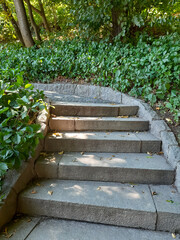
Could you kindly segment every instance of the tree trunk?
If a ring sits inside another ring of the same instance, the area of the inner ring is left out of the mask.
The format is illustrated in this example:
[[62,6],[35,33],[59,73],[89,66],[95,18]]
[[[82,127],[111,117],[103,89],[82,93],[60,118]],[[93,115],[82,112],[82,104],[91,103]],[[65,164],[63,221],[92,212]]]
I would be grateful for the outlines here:
[[20,29],[24,42],[26,47],[30,47],[34,45],[35,44],[31,34],[28,22],[26,13],[24,5],[23,0],[14,0],[15,8],[17,16]]
[[38,0],[39,5],[42,19],[45,27],[48,32],[52,31],[51,30],[48,23],[47,19],[45,15],[44,8],[42,3],[41,0]]
[[28,9],[31,23],[35,33],[37,40],[41,41],[41,35],[40,37],[39,29],[34,19],[31,6],[30,1],[31,0],[27,0]]
[[120,10],[115,6],[113,6],[111,11],[112,15],[112,36],[115,37],[121,32],[121,27],[119,23],[118,24],[118,20],[120,16]]
[[25,46],[23,38],[17,23],[12,15],[12,14],[7,5],[5,1],[2,3],[2,7],[10,21],[14,28],[16,35],[16,36],[20,41],[23,46]]

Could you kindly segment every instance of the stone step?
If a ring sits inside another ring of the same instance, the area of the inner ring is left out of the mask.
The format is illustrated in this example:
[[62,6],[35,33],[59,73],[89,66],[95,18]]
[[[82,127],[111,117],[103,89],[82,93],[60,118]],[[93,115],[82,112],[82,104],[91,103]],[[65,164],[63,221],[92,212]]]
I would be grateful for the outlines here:
[[39,178],[50,178],[68,180],[98,181],[103,181],[116,182],[127,183],[158,184],[172,184],[174,181],[175,174],[173,169],[166,161],[163,157],[155,154],[151,156],[147,154],[139,153],[123,153],[119,154],[115,153],[89,153],[69,152],[64,154],[52,153],[48,153],[50,154],[43,153],[37,161],[35,165],[35,169],[36,173]]
[[[83,222],[74,221],[57,219],[49,218],[39,218],[24,216],[8,225],[8,233],[0,233],[0,240],[6,240],[10,235],[12,240],[92,240],[139,240],[173,240],[172,233],[146,230],[129,228],[113,226],[108,225]],[[180,240],[180,234],[174,234],[176,240]]]
[[116,118],[114,117],[74,117],[70,116],[65,117],[63,116],[59,116],[57,117],[53,117],[50,119],[49,126],[51,130],[68,131],[145,131],[149,130],[149,121],[137,118],[120,118],[121,116]]
[[55,102],[57,103],[53,103],[53,107],[51,109],[51,113],[56,115],[59,116],[86,116],[93,117],[91,116],[98,117],[115,117],[120,115],[124,115],[132,116],[137,114],[138,110],[138,106],[131,106],[119,104],[113,104],[115,103],[110,104],[100,103],[70,103],[66,102],[68,103],[59,102],[61,103]]
[[161,141],[157,138],[151,134],[147,132],[138,133],[126,132],[68,132],[60,133],[50,133],[45,139],[45,143],[44,150],[48,152],[66,151],[75,152],[87,151],[90,152],[117,152],[132,153],[159,152],[161,149]]
[[180,210],[179,206],[180,202],[180,194],[177,193],[175,189],[169,186],[163,186],[133,185],[128,184],[96,182],[57,180],[53,179],[51,180],[44,180],[36,182],[20,194],[18,198],[18,212],[21,213],[33,215],[37,215],[90,222],[129,227],[156,230],[161,230],[175,232],[180,231]]

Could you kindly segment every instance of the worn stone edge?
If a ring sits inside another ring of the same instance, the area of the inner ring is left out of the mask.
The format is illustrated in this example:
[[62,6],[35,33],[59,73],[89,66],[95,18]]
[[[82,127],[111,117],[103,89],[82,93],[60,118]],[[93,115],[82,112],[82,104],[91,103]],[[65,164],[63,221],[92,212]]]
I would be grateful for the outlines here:
[[[5,176],[4,182],[2,188],[2,194],[5,195],[2,204],[0,201],[0,230],[2,229],[5,224],[6,224],[12,219],[16,212],[17,206],[17,198],[18,194],[22,191],[31,180],[36,177],[35,166],[35,162],[38,157],[39,157],[40,153],[43,149],[44,143],[44,138],[40,140],[40,141],[36,148],[34,153],[32,157],[31,155],[28,160],[22,163],[22,166],[17,170],[9,170]],[[48,123],[50,115],[49,112],[49,106],[47,106],[47,110],[44,110],[40,112],[37,118],[37,123],[41,125],[39,132],[41,132],[45,138],[48,131]],[[46,99],[47,104],[49,101],[49,99]]]
[[145,118],[145,119],[149,120],[150,126],[150,132],[162,141],[162,149],[166,158],[167,162],[176,170],[176,174],[175,185],[180,193],[180,149],[173,133],[168,126],[149,105],[142,100],[132,97],[127,94],[122,93],[113,89],[109,87],[103,87],[92,85],[86,85],[67,83],[55,83],[49,84],[33,83],[34,87],[37,89],[47,91],[53,91],[60,94],[72,94],[77,95],[83,97],[90,97],[104,100],[109,101],[130,105],[135,105],[139,106],[139,117]]

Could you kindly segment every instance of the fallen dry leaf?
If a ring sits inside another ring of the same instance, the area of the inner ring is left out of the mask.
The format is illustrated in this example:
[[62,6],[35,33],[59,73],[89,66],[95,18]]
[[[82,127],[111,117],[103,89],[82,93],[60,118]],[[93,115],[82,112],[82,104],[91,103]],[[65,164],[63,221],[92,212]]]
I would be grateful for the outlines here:
[[56,115],[55,114],[51,114],[51,117],[56,117]]
[[147,152],[148,155],[152,156],[153,154],[151,152]]
[[165,153],[161,151],[162,152],[158,152],[157,155],[163,155]]
[[49,155],[45,152],[41,152],[40,155],[45,157]]
[[96,189],[100,191],[101,189],[101,187],[99,187]]
[[121,118],[129,118],[129,116],[121,116]]
[[41,186],[41,184],[40,183],[36,183],[36,186]]
[[32,194],[36,194],[38,192],[36,190],[32,190],[31,193]]
[[172,233],[172,236],[175,240],[176,238],[176,237],[175,233]]
[[48,194],[51,195],[53,194],[53,191],[48,191]]
[[64,154],[64,151],[62,151],[57,154],[62,155]]
[[27,222],[31,222],[32,220],[33,219],[29,218],[28,217]]
[[115,157],[115,155],[112,155],[112,157]]
[[154,190],[152,193],[153,197],[154,195],[158,195]]
[[84,155],[84,152],[81,152],[81,155]]
[[52,136],[62,136],[62,133],[53,133]]
[[13,236],[13,233],[9,233],[11,234],[7,234],[5,237],[9,239],[10,238]]

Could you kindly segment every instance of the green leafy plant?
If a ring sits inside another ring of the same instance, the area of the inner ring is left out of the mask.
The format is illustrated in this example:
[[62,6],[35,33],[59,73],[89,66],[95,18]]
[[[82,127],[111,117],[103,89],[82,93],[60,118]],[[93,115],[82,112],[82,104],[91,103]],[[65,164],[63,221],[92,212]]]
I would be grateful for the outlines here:
[[20,166],[22,161],[27,159],[33,154],[34,150],[43,134],[38,132],[41,126],[35,123],[37,115],[41,110],[45,108],[45,105],[43,101],[44,96],[42,92],[38,91],[34,91],[32,85],[27,83],[24,85],[22,75],[19,75],[16,82],[12,83],[8,82],[0,81],[0,181],[8,169],[16,169]]

